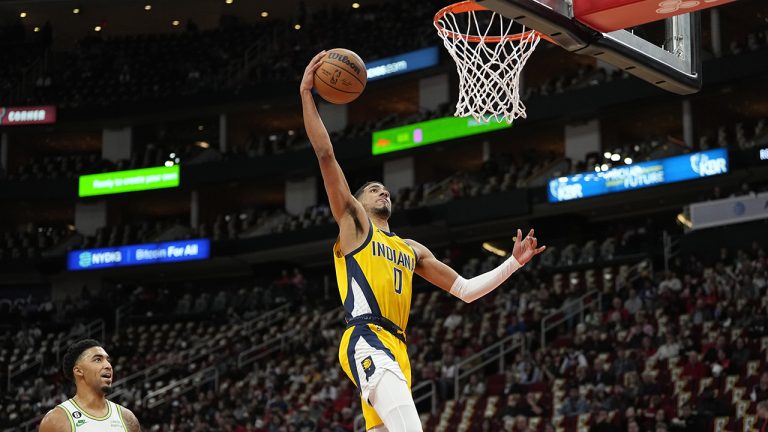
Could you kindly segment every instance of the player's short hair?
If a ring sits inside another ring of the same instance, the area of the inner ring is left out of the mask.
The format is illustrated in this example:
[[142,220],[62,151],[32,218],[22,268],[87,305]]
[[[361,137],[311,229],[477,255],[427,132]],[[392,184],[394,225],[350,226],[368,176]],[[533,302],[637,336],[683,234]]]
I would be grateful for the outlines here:
[[67,379],[74,382],[73,368],[75,364],[84,352],[88,349],[94,347],[102,347],[101,343],[93,339],[85,339],[74,343],[68,347],[63,357],[62,364],[64,374]]
[[376,180],[371,180],[373,181],[368,181],[364,184],[354,193],[354,196],[357,200],[361,196],[366,187],[372,184],[379,184],[383,185],[383,182]]

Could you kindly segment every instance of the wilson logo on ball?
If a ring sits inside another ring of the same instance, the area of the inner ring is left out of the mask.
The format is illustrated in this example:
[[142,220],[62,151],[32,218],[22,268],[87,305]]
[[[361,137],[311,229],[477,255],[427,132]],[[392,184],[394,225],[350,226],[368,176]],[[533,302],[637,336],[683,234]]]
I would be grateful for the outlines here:
[[359,74],[361,69],[357,64],[350,60],[348,56],[344,55],[331,51],[328,55],[329,59],[338,61],[350,67],[355,73]]

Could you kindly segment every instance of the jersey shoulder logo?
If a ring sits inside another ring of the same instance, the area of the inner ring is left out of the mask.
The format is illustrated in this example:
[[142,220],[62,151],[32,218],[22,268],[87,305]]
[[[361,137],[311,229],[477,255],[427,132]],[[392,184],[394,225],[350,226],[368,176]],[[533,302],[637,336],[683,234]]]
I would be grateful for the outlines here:
[[82,415],[79,411],[75,411],[72,413],[72,417],[75,419],[78,419],[82,417]]

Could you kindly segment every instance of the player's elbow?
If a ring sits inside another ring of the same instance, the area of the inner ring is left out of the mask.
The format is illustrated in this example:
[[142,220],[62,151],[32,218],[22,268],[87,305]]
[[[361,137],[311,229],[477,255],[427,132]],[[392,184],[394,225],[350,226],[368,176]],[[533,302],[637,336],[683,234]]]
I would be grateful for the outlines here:
[[319,146],[314,148],[316,156],[320,162],[331,161],[335,159],[335,155],[332,146]]

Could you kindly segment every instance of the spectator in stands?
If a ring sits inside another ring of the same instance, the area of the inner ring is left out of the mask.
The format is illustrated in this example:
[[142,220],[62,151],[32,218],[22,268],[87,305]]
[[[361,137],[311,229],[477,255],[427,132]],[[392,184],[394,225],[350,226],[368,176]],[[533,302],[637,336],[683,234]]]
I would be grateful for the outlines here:
[[698,381],[706,375],[707,371],[706,367],[699,359],[698,353],[695,351],[689,351],[688,356],[688,361],[683,367],[682,376],[688,377],[695,381]]
[[592,370],[592,385],[597,386],[601,384],[605,386],[612,386],[616,381],[616,377],[610,373],[610,366],[600,357],[595,357]]
[[439,387],[441,391],[441,395],[444,400],[452,397],[453,393],[455,376],[457,368],[456,364],[458,360],[454,356],[452,347],[446,344],[443,349],[443,353],[440,376]]
[[612,307],[606,314],[604,318],[606,323],[625,323],[629,320],[630,316],[628,311],[624,306],[622,301],[620,297],[615,297],[612,301]]
[[528,385],[536,383],[541,381],[541,371],[532,361],[529,353],[526,353],[521,361],[517,365],[517,371],[519,378],[520,383],[524,385]]
[[768,401],[762,401],[757,404],[756,414],[757,413],[756,427],[756,431],[761,432],[768,432]]
[[578,387],[573,386],[569,388],[567,397],[560,408],[560,415],[567,416],[576,416],[587,413],[590,409],[590,405],[584,397],[580,395]]
[[[508,417],[515,418],[520,415],[528,417],[535,416],[541,413],[542,409],[536,404],[532,395],[524,397],[519,394],[513,393],[508,396],[505,407],[501,411],[499,418],[503,420]],[[534,404],[530,404],[532,400]]]
[[472,374],[469,381],[462,391],[462,397],[473,397],[471,396],[481,397],[485,394],[486,390],[485,383],[479,378],[478,374]]
[[764,371],[760,377],[759,383],[753,386],[752,390],[750,394],[750,400],[757,403],[768,400],[768,371]]
[[629,294],[627,299],[624,303],[624,307],[630,315],[635,315],[643,308],[643,304],[642,300],[637,293],[636,289],[630,289]]
[[316,425],[314,421],[308,416],[310,412],[308,406],[302,406],[299,411],[298,415],[293,423],[293,426],[297,432],[314,432],[316,429]]
[[680,345],[678,341],[674,335],[672,330],[667,330],[665,337],[665,343],[660,346],[656,353],[654,357],[658,360],[667,360],[678,356],[680,349]]
[[731,371],[728,373],[738,373],[744,368],[751,357],[751,350],[746,345],[743,337],[738,337],[734,344],[734,348],[731,354]]
[[521,385],[518,378],[515,368],[508,368],[505,373],[505,382],[502,394],[506,396],[513,394],[520,394],[525,393],[526,389],[525,386]]
[[697,424],[696,419],[689,403],[684,403],[678,411],[678,415],[671,420],[670,425],[670,430],[677,432],[693,432],[697,430]]
[[461,312],[463,308],[463,303],[458,303],[452,313],[447,316],[443,324],[447,331],[452,331],[461,325],[463,319],[463,315]]
[[608,411],[604,409],[601,409],[597,412],[594,423],[589,430],[591,432],[620,432],[620,428],[616,425],[612,423],[608,414]]
[[618,379],[626,373],[632,371],[636,371],[638,368],[637,362],[634,358],[630,350],[619,347],[617,350],[617,357],[612,366],[612,372]]
[[659,294],[670,291],[676,294],[682,290],[682,284],[679,278],[671,271],[666,271],[664,280],[659,284]]
[[698,403],[697,410],[698,414],[706,418],[712,418],[730,415],[731,410],[728,404],[721,398],[717,397],[715,389],[711,386],[707,386],[702,392],[698,399]]
[[656,382],[656,375],[652,371],[646,370],[642,375],[642,383],[640,387],[640,396],[643,398],[648,399],[652,396],[657,396],[663,394],[663,389],[661,385]]

